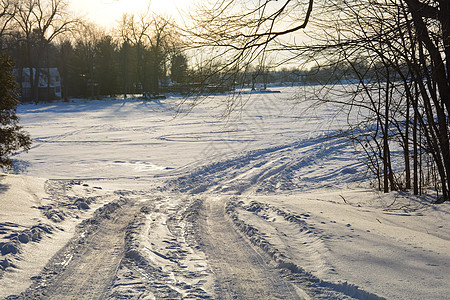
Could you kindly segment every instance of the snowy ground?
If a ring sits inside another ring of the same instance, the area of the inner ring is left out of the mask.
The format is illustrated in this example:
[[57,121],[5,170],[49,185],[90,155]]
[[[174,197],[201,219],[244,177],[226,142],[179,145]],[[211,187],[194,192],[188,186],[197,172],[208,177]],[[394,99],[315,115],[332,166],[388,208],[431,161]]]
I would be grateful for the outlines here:
[[[341,133],[347,118],[335,107],[324,107],[304,114],[304,107],[292,101],[299,88],[278,88],[282,92],[244,95],[245,109],[232,115],[231,119],[221,120],[218,104],[226,101],[226,96],[215,96],[186,115],[174,116],[173,106],[180,98],[172,97],[156,102],[115,99],[20,106],[21,122],[32,135],[34,142],[31,151],[16,156],[16,175],[3,175],[0,179],[0,243],[16,245],[18,253],[6,253],[0,257],[4,271],[0,271],[0,298],[20,293],[32,285],[21,297],[30,299],[46,295],[55,298],[90,291],[88,298],[152,297],[157,298],[285,298],[430,299],[446,299],[450,291],[448,280],[450,273],[450,231],[446,225],[450,219],[448,205],[430,206],[428,198],[414,199],[405,194],[385,195],[371,191],[364,165],[354,152],[351,144]],[[85,288],[86,281],[74,280],[95,272],[92,262],[100,257],[111,263],[101,263],[105,275]],[[25,235],[31,240],[26,243],[16,241]],[[69,286],[63,278],[69,278],[73,283]]]

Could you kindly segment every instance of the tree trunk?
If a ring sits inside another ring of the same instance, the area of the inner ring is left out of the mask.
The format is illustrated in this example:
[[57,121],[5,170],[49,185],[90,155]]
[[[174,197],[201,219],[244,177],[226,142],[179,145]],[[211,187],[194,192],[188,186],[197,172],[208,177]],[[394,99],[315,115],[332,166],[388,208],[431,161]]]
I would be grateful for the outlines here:
[[408,96],[407,98],[406,109],[407,109],[406,114],[405,127],[404,148],[405,171],[405,182],[406,180],[405,185],[406,189],[411,189],[411,175],[410,160],[409,139],[410,116],[410,104],[411,100]]
[[33,92],[32,91],[33,98],[35,102],[36,103],[38,103],[40,101],[39,96],[39,91],[40,73],[40,69],[37,65],[35,69],[34,79]]
[[390,174],[389,160],[390,162],[389,155],[389,140],[388,136],[389,128],[389,91],[390,87],[389,76],[389,71],[386,67],[387,75],[386,81],[385,110],[384,130],[383,135],[383,158],[384,180],[384,192],[387,193],[389,192],[389,183]]
[[[417,139],[418,119],[418,115],[415,111],[414,113],[413,134],[413,170],[414,174],[413,181],[413,191],[414,195],[418,195],[419,193],[418,168],[418,144]],[[417,86],[415,83],[415,85],[416,95],[415,93],[416,100],[414,105],[417,105]]]

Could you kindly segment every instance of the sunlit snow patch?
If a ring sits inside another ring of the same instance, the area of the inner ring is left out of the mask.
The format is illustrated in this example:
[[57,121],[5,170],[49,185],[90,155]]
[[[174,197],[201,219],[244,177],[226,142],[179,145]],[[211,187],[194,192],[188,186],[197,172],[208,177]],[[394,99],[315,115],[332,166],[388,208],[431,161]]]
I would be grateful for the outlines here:
[[114,163],[115,165],[119,165],[124,167],[128,167],[132,169],[137,172],[161,171],[164,170],[168,169],[167,167],[156,165],[148,162],[138,161],[132,161],[128,162],[122,161],[115,161]]

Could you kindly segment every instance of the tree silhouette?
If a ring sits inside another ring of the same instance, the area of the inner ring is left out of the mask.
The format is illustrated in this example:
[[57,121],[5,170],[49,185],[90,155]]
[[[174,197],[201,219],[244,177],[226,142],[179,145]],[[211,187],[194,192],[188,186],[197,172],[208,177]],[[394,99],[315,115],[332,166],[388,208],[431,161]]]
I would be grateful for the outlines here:
[[21,149],[29,150],[31,143],[30,135],[24,131],[18,123],[19,119],[16,114],[16,110],[18,103],[17,87],[12,74],[12,62],[6,54],[0,54],[0,167],[8,167],[12,166],[12,161],[9,157]]

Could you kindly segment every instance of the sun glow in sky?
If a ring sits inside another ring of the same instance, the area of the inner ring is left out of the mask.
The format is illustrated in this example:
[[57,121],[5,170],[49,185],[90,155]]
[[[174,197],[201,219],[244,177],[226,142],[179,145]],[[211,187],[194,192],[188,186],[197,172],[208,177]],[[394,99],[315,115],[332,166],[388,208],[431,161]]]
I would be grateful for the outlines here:
[[70,6],[71,10],[85,18],[107,29],[110,29],[116,25],[118,21],[124,13],[128,13],[137,14],[146,12],[149,6],[151,11],[159,14],[170,15],[176,19],[180,18],[181,13],[191,7],[194,1],[195,0],[114,0],[70,0]]

